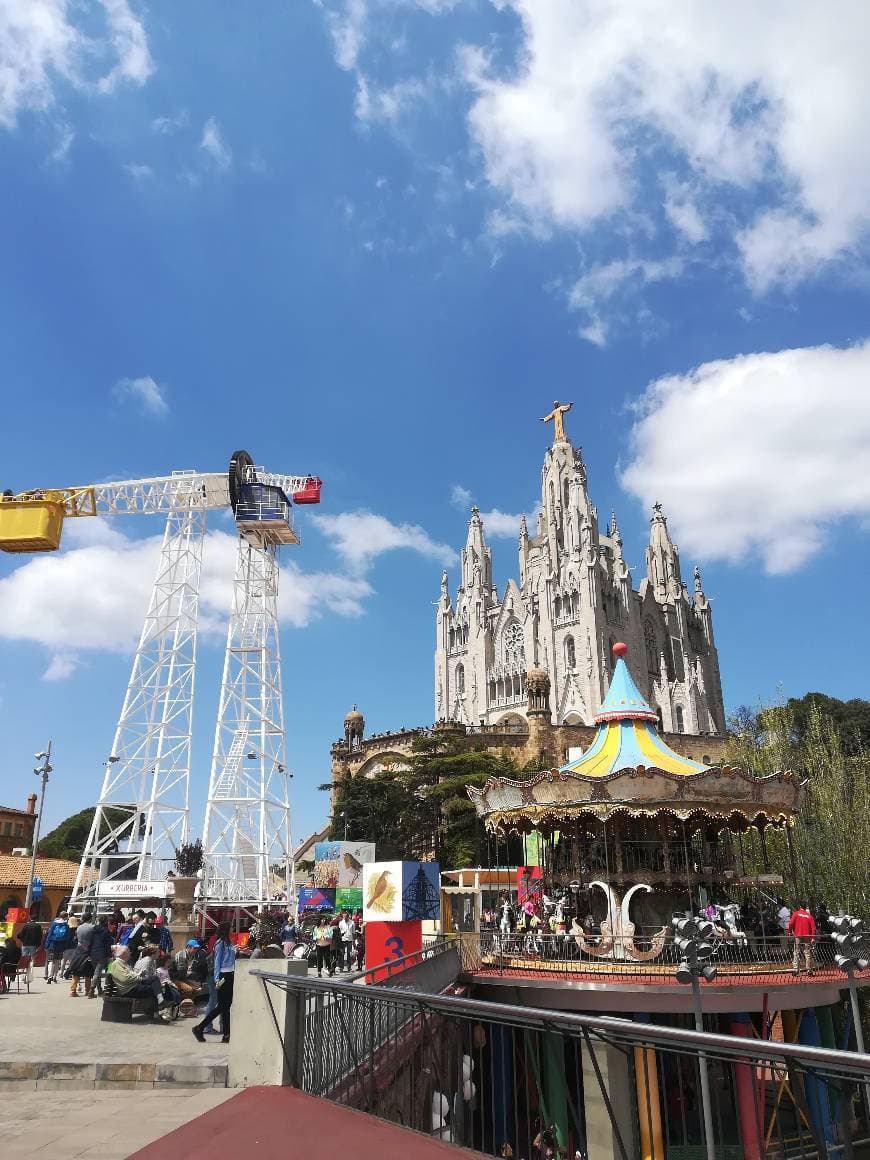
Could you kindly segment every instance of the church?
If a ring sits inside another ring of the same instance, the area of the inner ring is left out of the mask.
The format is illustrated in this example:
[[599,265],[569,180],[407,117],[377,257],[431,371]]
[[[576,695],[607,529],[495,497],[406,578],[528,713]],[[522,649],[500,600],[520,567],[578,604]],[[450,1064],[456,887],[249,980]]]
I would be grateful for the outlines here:
[[633,680],[657,713],[661,729],[673,734],[714,735],[725,732],[724,709],[711,609],[695,566],[691,594],[683,582],[679,557],[660,504],[653,506],[643,577],[634,589],[615,513],[602,531],[590,494],[581,449],[572,445],[565,432],[564,416],[573,404],[556,404],[544,421],[553,423],[553,442],[544,455],[537,526],[531,535],[524,516],[518,526],[518,578],[509,578],[499,597],[481,514],[472,507],[466,543],[459,555],[459,583],[453,598],[445,570],[436,614],[435,720],[469,726],[526,726],[531,684],[538,699],[544,695],[551,725],[591,725],[607,693],[612,671],[614,642],[626,642]]

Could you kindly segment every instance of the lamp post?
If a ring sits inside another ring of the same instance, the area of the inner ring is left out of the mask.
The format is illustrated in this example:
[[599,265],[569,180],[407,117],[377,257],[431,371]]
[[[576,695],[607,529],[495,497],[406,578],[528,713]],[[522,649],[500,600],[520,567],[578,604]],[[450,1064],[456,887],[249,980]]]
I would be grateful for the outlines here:
[[[870,963],[870,934],[861,919],[841,913],[828,919],[833,931],[832,938],[836,948],[835,963],[847,976],[857,1050],[860,1054],[865,1054],[865,1047],[857,987],[855,982],[854,969],[866,970]],[[866,1083],[861,1085],[868,1121],[870,1121],[870,1090]]]
[[346,813],[343,811],[341,811],[338,816],[343,819],[344,825],[344,840],[347,841],[348,835],[348,821]]
[[39,766],[35,767],[33,771],[35,775],[41,777],[41,788],[39,806],[33,834],[30,871],[25,902],[25,909],[29,918],[30,908],[32,904],[33,884],[35,873],[39,834],[43,812],[46,788],[49,778],[49,774],[54,770],[50,763],[52,743],[50,740],[45,751],[35,754],[36,760],[43,763]]
[[[680,959],[675,978],[682,984],[691,984],[696,1031],[704,1032],[700,977],[711,983],[716,976],[716,969],[708,961],[713,954],[714,946],[709,940],[715,931],[711,922],[690,917],[672,919],[675,930],[675,944],[680,953]],[[706,1052],[699,1051],[699,1066],[705,1141],[707,1160],[716,1160],[716,1154]]]

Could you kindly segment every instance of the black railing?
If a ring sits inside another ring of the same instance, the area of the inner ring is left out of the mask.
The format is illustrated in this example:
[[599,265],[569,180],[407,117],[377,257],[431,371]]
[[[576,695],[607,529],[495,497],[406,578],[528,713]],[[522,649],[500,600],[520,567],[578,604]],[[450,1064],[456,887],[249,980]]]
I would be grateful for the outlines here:
[[[648,981],[656,976],[672,979],[680,958],[671,929],[636,928],[634,935],[611,938],[604,934],[549,933],[542,930],[503,932],[492,929],[462,936],[464,961],[471,961],[475,956],[484,969],[501,974],[538,972],[550,972],[575,976],[607,974],[642,977]],[[788,936],[759,937],[744,935],[735,939],[714,936],[711,962],[723,977],[789,975],[794,971],[794,941]],[[813,976],[844,978],[834,962],[835,947],[829,940],[819,940],[812,945],[810,959]],[[797,965],[804,978],[807,974],[806,961],[801,951]]]
[[282,1041],[291,1083],[306,1092],[493,1156],[616,1156],[628,1160],[641,1156],[672,1160],[702,1156],[706,1142],[699,1078],[702,1057],[708,1069],[713,1135],[710,1152],[720,1160],[763,1157],[852,1157],[858,1144],[867,1141],[867,1121],[861,1095],[870,1078],[870,1056],[753,1038],[753,1025],[739,1022],[728,1036],[623,1019],[604,1018],[295,977],[256,971],[266,991],[284,989],[297,1013],[293,1042]]

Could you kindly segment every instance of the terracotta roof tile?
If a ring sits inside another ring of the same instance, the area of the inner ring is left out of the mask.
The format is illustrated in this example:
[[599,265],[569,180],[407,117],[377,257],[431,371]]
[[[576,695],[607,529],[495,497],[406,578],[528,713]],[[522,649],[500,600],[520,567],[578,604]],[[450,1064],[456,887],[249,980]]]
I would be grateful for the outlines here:
[[[41,878],[45,887],[73,887],[78,870],[78,863],[59,859],[37,857],[35,875]],[[29,880],[30,866],[30,858],[25,856],[0,854],[0,887],[26,887]],[[89,877],[96,877],[95,872],[91,871]]]

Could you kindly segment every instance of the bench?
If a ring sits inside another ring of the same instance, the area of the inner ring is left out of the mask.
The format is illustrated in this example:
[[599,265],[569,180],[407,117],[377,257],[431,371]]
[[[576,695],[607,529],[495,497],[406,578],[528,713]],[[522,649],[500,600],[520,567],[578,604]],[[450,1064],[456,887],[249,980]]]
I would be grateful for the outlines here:
[[157,1013],[157,999],[152,996],[124,996],[118,992],[111,975],[106,975],[101,1015],[101,1021],[117,1023],[131,1023],[135,1013],[144,1015],[151,1020]]

